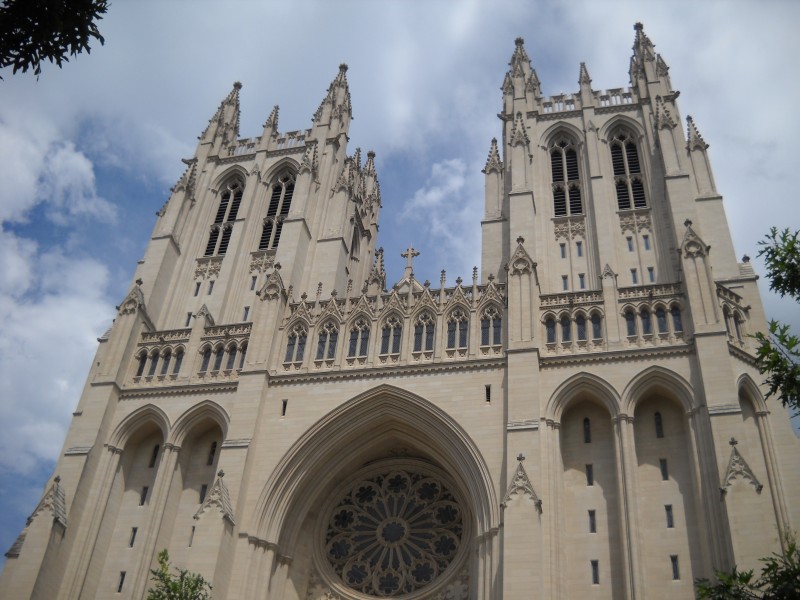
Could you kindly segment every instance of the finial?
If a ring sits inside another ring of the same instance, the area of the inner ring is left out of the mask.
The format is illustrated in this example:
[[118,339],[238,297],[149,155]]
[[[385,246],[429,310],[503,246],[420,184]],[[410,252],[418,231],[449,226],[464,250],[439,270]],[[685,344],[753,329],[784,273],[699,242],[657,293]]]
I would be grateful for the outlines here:
[[225,474],[224,470],[220,469],[217,474],[219,476],[217,477],[223,478]]
[[490,273],[488,277],[488,281],[491,282],[493,282],[495,278],[495,275],[492,273]]
[[745,254],[744,256],[743,254],[742,261],[744,263],[749,263],[751,259],[750,259],[749,255]]
[[460,286],[462,284],[463,280],[460,276],[458,278],[457,276],[456,282],[457,286]]
[[522,245],[525,241],[525,239],[521,236],[519,236],[516,240],[518,244]]
[[517,455],[517,459],[519,462],[523,462],[525,460],[525,456],[521,453],[519,453],[518,457]]
[[54,479],[55,484],[56,483],[60,483],[61,479],[60,475],[56,475]]
[[301,300],[305,301],[307,298],[308,297],[306,292],[303,292],[301,295]]
[[345,63],[341,63],[339,66],[340,73],[346,73],[348,69],[348,65]]
[[478,276],[478,267],[476,266],[474,266],[472,276],[473,274],[473,280],[477,280]]
[[236,90],[240,90],[242,87],[242,83],[238,81],[233,82],[233,86]]
[[684,222],[684,225],[687,227],[691,227],[693,223],[692,220],[691,220],[687,218]]
[[643,24],[640,22],[636,22],[634,25],[634,30],[637,31],[642,31],[643,29]]
[[278,262],[277,261],[274,265],[274,269],[278,271],[281,269],[281,264]]
[[430,281],[426,279],[423,285],[426,289],[430,287],[431,283]]
[[376,155],[374,151],[373,150],[369,150],[367,153],[368,158],[370,158],[374,159]]
[[517,37],[515,40],[515,45],[519,47],[524,45],[524,38],[522,37]]
[[330,294],[332,299],[335,299],[338,294],[338,293],[336,289],[333,289]]

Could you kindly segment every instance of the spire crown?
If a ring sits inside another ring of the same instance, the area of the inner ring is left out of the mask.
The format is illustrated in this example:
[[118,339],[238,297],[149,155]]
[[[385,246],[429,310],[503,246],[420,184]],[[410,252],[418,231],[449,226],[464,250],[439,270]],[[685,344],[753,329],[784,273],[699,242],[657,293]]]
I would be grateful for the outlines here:
[[516,77],[520,76],[525,77],[531,72],[532,68],[530,59],[525,50],[523,38],[519,37],[515,39],[515,49],[509,63],[511,76]]
[[493,138],[491,142],[490,152],[489,153],[486,164],[482,172],[486,174],[493,172],[502,173],[503,165],[500,157],[496,138]]
[[585,62],[580,62],[579,82],[578,80],[579,85],[590,85],[592,80],[589,75]]
[[209,142],[214,140],[218,134],[222,136],[223,143],[229,144],[238,139],[239,135],[240,110],[239,97],[239,92],[242,86],[241,82],[235,81],[228,95],[223,99],[214,115],[200,137],[202,141]]

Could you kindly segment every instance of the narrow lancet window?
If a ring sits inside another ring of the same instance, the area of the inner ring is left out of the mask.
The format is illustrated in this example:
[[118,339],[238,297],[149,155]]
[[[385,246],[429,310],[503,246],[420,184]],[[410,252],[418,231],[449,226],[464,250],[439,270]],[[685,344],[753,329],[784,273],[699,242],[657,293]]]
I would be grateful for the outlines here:
[[554,143],[550,150],[551,168],[554,211],[555,216],[579,215],[584,213],[584,209],[581,194],[581,186],[577,152],[573,143],[565,139],[561,139]]
[[233,222],[236,220],[244,189],[241,182],[235,180],[228,183],[221,193],[220,200],[214,220],[210,230],[208,242],[204,254],[206,256],[225,255],[230,243],[233,230]]
[[264,220],[262,232],[258,248],[260,250],[269,250],[277,248],[280,238],[285,219],[289,213],[295,185],[294,175],[287,172],[279,177],[272,185],[267,214]]

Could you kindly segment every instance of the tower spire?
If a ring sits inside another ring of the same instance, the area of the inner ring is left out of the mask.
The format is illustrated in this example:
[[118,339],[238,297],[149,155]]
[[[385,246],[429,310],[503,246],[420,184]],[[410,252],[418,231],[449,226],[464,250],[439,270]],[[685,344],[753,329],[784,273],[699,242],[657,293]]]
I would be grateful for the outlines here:
[[591,84],[591,78],[589,75],[585,62],[580,62],[580,68],[578,84],[582,86]]
[[276,135],[278,131],[279,113],[279,106],[275,105],[272,110],[269,116],[264,125],[264,134]]
[[351,99],[346,74],[348,67],[345,63],[340,64],[338,73],[329,86],[327,93],[314,115],[313,119],[314,123],[324,125],[332,122],[336,117],[344,126],[347,119],[347,125],[352,117],[352,112]]
[[509,65],[511,68],[509,72],[512,77],[527,77],[532,70],[530,59],[524,47],[524,40],[521,36],[515,39],[515,49],[510,60]]
[[[642,23],[638,22],[634,25],[635,35],[633,47],[633,53],[630,64],[630,73],[631,83],[634,87],[638,86],[641,96],[660,94],[665,96],[673,92],[668,72],[669,68],[663,58],[655,52],[655,46],[644,31]],[[647,88],[653,86],[651,90]]]
[[235,81],[231,91],[221,103],[216,112],[209,122],[209,124],[200,137],[201,143],[212,142],[220,135],[224,143],[230,143],[238,139],[239,135],[240,110],[239,93],[242,86],[241,82]]

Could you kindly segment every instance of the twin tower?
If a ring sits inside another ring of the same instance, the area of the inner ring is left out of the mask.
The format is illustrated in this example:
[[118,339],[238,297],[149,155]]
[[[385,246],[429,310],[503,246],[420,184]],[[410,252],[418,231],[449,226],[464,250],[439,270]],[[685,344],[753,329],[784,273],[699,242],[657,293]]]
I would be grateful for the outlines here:
[[416,280],[409,265],[399,282],[389,286],[377,237],[382,195],[372,153],[346,153],[352,108],[344,64],[305,131],[279,132],[277,106],[257,138],[239,138],[239,84],[225,97],[159,215],[150,241],[112,327],[103,335],[52,479],[8,556],[0,585],[2,598],[145,598],[157,554],[167,548],[174,565],[200,573],[214,584],[214,598],[254,600],[365,600],[373,597],[435,600],[559,598],[694,598],[693,581],[723,567],[754,568],[758,558],[782,549],[784,532],[800,523],[800,508],[789,492],[800,487],[796,440],[783,410],[764,396],[749,334],[766,328],[752,265],[737,261],[704,141],[691,118],[681,121],[667,65],[637,23],[627,87],[596,91],[582,63],[576,93],[547,97],[519,38],[502,85],[501,135],[492,141],[486,164],[481,273],[434,287]]

